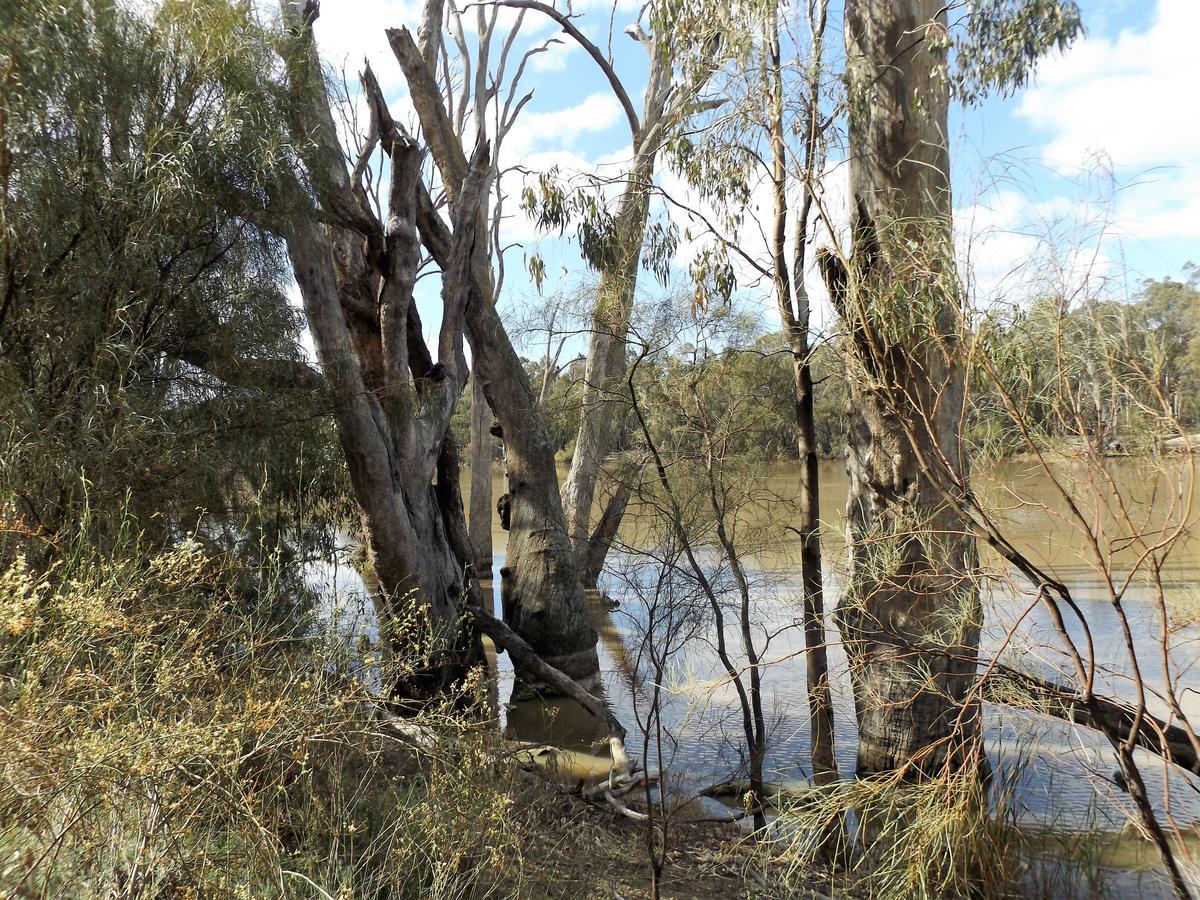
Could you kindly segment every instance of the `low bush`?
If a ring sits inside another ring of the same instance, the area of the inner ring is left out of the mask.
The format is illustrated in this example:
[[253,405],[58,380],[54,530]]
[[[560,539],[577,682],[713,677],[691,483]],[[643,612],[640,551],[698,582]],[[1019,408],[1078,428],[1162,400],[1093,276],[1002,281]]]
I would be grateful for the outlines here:
[[281,580],[186,542],[164,552],[143,552],[133,538],[108,559],[82,549],[45,572],[34,572],[19,559],[0,575],[0,897],[475,897],[517,894],[522,871],[521,837],[506,771],[494,765],[493,728],[462,713],[462,696],[401,723],[382,711],[366,680],[353,674],[365,662],[386,683],[401,662],[370,660],[370,650],[273,624]]

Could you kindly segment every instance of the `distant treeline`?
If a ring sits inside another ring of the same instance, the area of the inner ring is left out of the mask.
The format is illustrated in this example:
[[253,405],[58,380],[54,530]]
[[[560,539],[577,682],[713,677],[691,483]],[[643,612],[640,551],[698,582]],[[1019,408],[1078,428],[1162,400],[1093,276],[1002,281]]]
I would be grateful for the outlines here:
[[[988,364],[1003,366],[992,374],[973,372],[968,436],[980,454],[1005,455],[1025,446],[1004,408],[1005,397],[1026,412],[1027,424],[1047,440],[1077,441],[1085,436],[1106,450],[1136,449],[1148,434],[1200,428],[1200,268],[1188,263],[1180,278],[1147,279],[1131,299],[1071,301],[1052,295],[994,311],[973,330],[978,341],[988,344]],[[638,380],[648,395],[682,389],[699,391],[737,408],[727,450],[767,460],[796,457],[790,359],[782,334],[749,324],[743,318],[720,353],[701,355],[686,343],[640,365]],[[843,350],[836,334],[818,343],[813,352],[818,452],[824,458],[837,458],[846,451],[845,414],[849,398]],[[561,457],[569,460],[579,419],[583,361],[577,361],[555,380],[545,402]],[[695,449],[695,431],[670,403],[646,402],[646,411],[656,443],[677,453]],[[462,397],[453,425],[460,441],[468,439],[470,392]],[[542,383],[544,363],[529,359],[526,366],[532,382]],[[1177,426],[1161,420],[1173,416]]]

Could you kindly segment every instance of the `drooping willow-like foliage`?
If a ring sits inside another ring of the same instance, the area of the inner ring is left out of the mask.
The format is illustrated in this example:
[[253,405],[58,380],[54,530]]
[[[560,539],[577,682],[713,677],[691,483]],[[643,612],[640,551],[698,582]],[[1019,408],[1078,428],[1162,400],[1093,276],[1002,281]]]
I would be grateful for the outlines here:
[[320,378],[303,357],[300,319],[287,298],[288,268],[277,241],[242,216],[246,196],[267,204],[271,171],[291,158],[270,84],[271,42],[243,7],[205,0],[169,1],[150,12],[107,0],[37,1],[0,12],[0,399],[7,427],[0,441],[0,485],[13,506],[4,515],[52,538],[71,533],[86,505],[92,518],[129,513],[162,539],[205,520],[223,525],[257,516],[275,530],[296,518],[299,508],[332,491],[325,460],[330,442],[321,407]]

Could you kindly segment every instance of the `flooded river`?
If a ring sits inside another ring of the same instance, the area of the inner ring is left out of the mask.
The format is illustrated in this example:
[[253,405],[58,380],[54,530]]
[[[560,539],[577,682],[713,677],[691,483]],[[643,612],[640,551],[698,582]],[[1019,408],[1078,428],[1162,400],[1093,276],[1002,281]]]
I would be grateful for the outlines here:
[[[1189,458],[1178,458],[1155,465],[1133,460],[1110,460],[1104,473],[1063,461],[1048,472],[1028,460],[1008,461],[975,473],[975,489],[1013,544],[1071,589],[1092,638],[1098,690],[1113,697],[1133,698],[1132,661],[1108,585],[1114,575],[1153,712],[1163,717],[1170,712],[1162,699],[1169,674],[1184,712],[1200,724],[1200,629],[1183,621],[1200,616],[1200,539],[1185,533],[1175,538],[1159,580],[1142,577],[1125,586],[1120,581],[1148,548],[1172,539],[1179,524],[1192,526],[1200,512],[1200,494]],[[1115,782],[1116,762],[1104,739],[1090,730],[989,705],[984,714],[988,753],[1000,783],[1011,792],[1014,817],[1025,827],[1065,834],[1095,830],[1113,835],[1100,849],[1108,862],[1133,867],[1117,892],[1157,895],[1156,881],[1140,882],[1135,866],[1145,860],[1139,840],[1121,840],[1130,818],[1128,799]],[[807,776],[809,735],[800,615],[799,546],[787,526],[796,488],[796,464],[786,462],[767,465],[755,480],[764,502],[753,507],[743,533],[774,534],[750,558],[758,640],[771,636],[764,654],[766,707],[772,725],[767,764],[771,781],[796,782]],[[663,762],[693,785],[703,786],[741,775],[740,712],[735,693],[718,666],[708,633],[700,630],[682,645],[665,678]],[[631,749],[638,753],[637,723],[645,719],[647,691],[640,635],[645,634],[647,581],[657,567],[644,552],[654,541],[634,507],[599,591],[588,599],[599,636],[607,697],[631,734]],[[985,621],[980,655],[1070,682],[1071,669],[1048,615],[1028,587],[995,558],[983,553]],[[577,752],[581,765],[605,766],[596,757],[597,724],[567,701],[517,703],[503,709],[506,731],[513,738],[550,744]],[[843,528],[847,481],[842,462],[823,462],[821,511],[827,610],[835,604],[845,571]],[[1143,753],[1141,763],[1160,812],[1186,830],[1200,823],[1200,789]],[[845,656],[831,621],[829,633],[839,766],[846,775],[853,773],[856,733]],[[362,610],[353,574],[343,571],[332,587],[337,601]],[[512,675],[506,656],[497,665],[500,698],[507,698]],[[1084,623],[1068,618],[1070,637],[1085,646]],[[506,533],[495,531],[495,570],[502,564]]]

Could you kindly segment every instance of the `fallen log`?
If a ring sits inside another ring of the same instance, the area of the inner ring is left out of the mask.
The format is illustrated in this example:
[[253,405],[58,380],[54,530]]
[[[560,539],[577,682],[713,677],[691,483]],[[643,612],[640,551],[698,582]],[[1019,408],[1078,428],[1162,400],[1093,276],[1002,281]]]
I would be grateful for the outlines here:
[[541,680],[563,695],[575,700],[581,707],[606,725],[612,760],[609,779],[609,788],[629,779],[631,768],[625,745],[626,730],[604,702],[583,688],[579,683],[541,659],[529,644],[503,622],[478,605],[471,605],[467,610],[476,629],[491,639],[498,649],[507,652],[514,666]]
[[1195,434],[1183,435],[1162,441],[1162,451],[1169,453],[1195,453],[1200,452],[1200,433]]
[[[1097,695],[1086,700],[1070,687],[1007,667],[997,667],[982,686],[982,698],[986,701],[1018,708],[1023,708],[1104,732],[1111,731],[1126,741],[1139,718],[1136,709],[1118,701]],[[1134,741],[1136,745],[1196,775],[1200,775],[1200,757],[1196,736],[1186,728],[1171,724],[1143,712]]]

